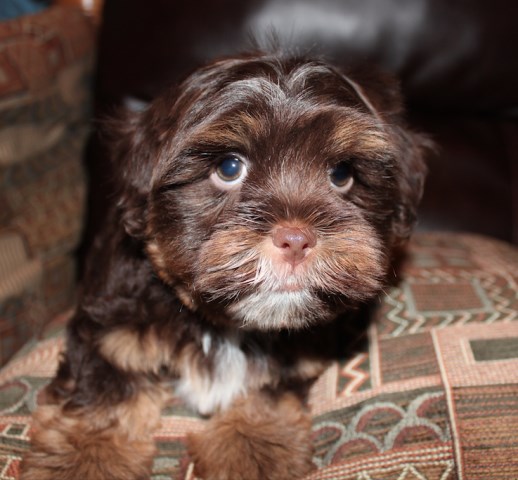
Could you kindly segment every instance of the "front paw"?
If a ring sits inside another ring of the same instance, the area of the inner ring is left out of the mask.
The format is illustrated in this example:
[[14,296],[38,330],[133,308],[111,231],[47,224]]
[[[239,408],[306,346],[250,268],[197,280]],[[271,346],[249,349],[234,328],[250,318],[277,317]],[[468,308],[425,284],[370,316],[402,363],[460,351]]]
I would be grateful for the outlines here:
[[65,412],[58,406],[40,406],[34,416],[34,426],[31,451],[23,458],[21,480],[145,480],[149,479],[151,464],[155,449],[150,437],[144,434],[139,438],[133,438],[125,433],[121,420],[112,420],[108,413],[90,412],[83,414]]
[[205,480],[281,480],[300,479],[314,468],[311,460],[313,451],[310,436],[311,421],[309,416],[303,409],[298,399],[294,395],[286,394],[279,399],[274,400],[264,394],[255,394],[238,401],[228,410],[219,414],[209,421],[207,428],[203,432],[189,436],[189,451],[195,463],[195,474]]

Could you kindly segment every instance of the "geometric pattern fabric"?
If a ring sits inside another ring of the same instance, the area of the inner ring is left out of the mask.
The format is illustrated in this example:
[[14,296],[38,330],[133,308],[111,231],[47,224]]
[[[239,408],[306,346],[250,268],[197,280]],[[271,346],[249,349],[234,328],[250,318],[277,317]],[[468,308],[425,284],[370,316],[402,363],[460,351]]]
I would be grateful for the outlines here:
[[[409,246],[409,253],[399,269],[398,279],[379,301],[363,340],[340,361],[333,362],[312,388],[310,402],[313,415],[314,472],[303,480],[481,480],[518,478],[518,271],[518,249],[500,242],[472,235],[426,233],[416,235]],[[54,373],[63,343],[62,327],[69,313],[61,316],[48,328],[46,337],[27,346],[0,373],[0,480],[17,480],[22,455],[28,449],[31,423],[30,414],[38,403],[42,390]],[[156,434],[158,453],[155,459],[152,480],[194,480],[191,463],[185,448],[185,433],[203,428],[203,421],[179,403],[173,403],[163,414],[161,426]]]

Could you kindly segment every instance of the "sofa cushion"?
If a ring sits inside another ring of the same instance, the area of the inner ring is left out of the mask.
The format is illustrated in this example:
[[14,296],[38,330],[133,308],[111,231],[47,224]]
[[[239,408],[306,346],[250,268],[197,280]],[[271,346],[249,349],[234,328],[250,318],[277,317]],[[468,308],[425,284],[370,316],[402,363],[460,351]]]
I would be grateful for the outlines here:
[[[316,471],[305,479],[361,480],[400,479],[443,480],[461,478],[480,480],[518,478],[518,446],[515,441],[518,425],[518,249],[480,236],[444,234],[420,234],[411,242],[408,258],[403,262],[399,282],[380,299],[364,341],[357,342],[347,357],[332,364],[313,387],[310,397],[313,420],[314,460]],[[63,343],[62,326],[69,314],[64,314],[49,326],[43,339],[29,345],[0,372],[0,479],[18,479],[20,460],[29,447],[31,412],[43,398],[42,391],[54,373]],[[185,444],[185,432],[203,429],[204,421],[175,400],[164,413],[161,428],[155,433],[158,446],[152,480],[194,479]]]

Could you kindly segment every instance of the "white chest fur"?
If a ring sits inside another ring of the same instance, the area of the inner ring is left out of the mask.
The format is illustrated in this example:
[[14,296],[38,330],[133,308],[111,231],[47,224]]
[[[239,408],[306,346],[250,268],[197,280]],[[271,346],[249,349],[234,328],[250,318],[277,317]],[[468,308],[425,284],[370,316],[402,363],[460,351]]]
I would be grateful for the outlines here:
[[240,347],[239,337],[235,336],[230,336],[214,340],[210,334],[206,332],[202,339],[202,352],[198,351],[195,353],[184,355],[180,363],[180,378],[176,384],[176,393],[181,397],[192,407],[204,415],[209,415],[219,410],[227,408],[235,398],[246,393],[247,359]]

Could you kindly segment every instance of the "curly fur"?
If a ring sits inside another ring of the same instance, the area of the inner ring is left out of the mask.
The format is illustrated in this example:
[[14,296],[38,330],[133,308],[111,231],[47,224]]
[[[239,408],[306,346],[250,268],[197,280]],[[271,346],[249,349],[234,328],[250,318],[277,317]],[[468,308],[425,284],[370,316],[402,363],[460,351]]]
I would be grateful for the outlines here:
[[[153,453],[152,433],[159,420],[159,413],[170,392],[163,385],[173,383],[177,393],[202,414],[213,415],[205,431],[190,438],[190,450],[197,474],[206,479],[287,480],[300,477],[312,469],[309,417],[303,402],[308,387],[348,337],[337,330],[354,324],[356,311],[379,293],[386,281],[394,250],[409,237],[426,173],[421,156],[427,141],[407,129],[401,119],[401,102],[395,83],[388,77],[352,78],[323,62],[278,55],[252,54],[218,61],[196,71],[184,83],[165,92],[144,111],[125,114],[111,124],[118,191],[107,225],[96,241],[85,278],[83,298],[69,326],[66,351],[49,392],[54,402],[36,412],[32,451],[24,461],[22,478],[29,480],[129,480],[147,478]],[[228,154],[238,155],[247,167],[247,176],[235,186],[223,185],[214,177],[218,163]],[[272,240],[276,232],[294,232],[302,238],[296,261],[286,253],[291,244]],[[333,186],[329,173],[344,161],[352,174],[346,189]]]

